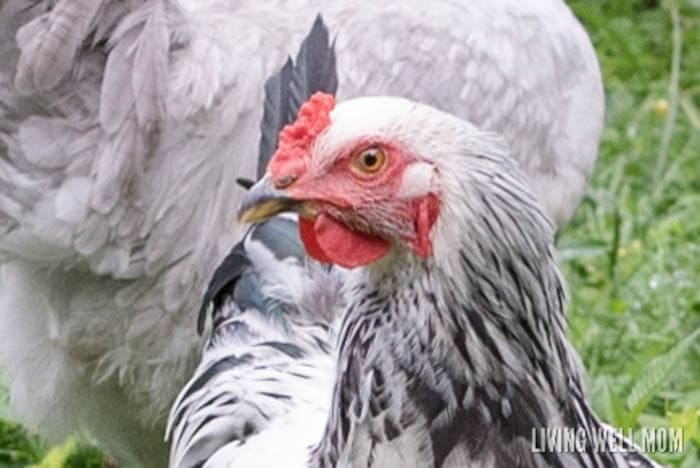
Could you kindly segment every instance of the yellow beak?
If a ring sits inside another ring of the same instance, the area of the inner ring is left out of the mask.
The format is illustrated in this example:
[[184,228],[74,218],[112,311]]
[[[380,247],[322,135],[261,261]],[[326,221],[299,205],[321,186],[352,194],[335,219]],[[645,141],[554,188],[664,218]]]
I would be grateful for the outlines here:
[[237,215],[239,222],[248,223],[253,223],[262,221],[282,212],[300,211],[304,203],[291,198],[281,190],[275,188],[269,176],[266,175],[252,186],[248,191],[243,199]]

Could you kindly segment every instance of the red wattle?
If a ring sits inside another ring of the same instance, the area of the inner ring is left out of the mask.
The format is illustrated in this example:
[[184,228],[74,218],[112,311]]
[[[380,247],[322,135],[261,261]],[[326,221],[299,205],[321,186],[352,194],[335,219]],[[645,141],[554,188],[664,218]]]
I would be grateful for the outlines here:
[[314,231],[314,227],[315,221],[306,218],[300,217],[299,222],[299,230],[301,239],[308,254],[314,259],[324,263],[332,263],[332,261],[323,251],[316,238]]
[[432,243],[430,239],[431,229],[437,218],[439,213],[440,199],[436,194],[431,193],[413,202],[413,209],[414,225],[416,236],[410,243],[413,250],[416,254],[424,258],[429,257],[432,253]]
[[390,243],[381,238],[352,230],[340,222],[325,214],[320,214],[315,221],[301,218],[299,223],[300,235],[306,249],[311,257],[322,262],[336,264],[347,268],[351,268],[368,265],[384,256],[390,249]]

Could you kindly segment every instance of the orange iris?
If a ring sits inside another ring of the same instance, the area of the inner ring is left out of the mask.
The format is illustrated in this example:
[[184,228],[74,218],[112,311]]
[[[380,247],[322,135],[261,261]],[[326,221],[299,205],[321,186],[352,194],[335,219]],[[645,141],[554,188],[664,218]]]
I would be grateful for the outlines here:
[[371,147],[362,150],[357,153],[352,160],[351,167],[359,176],[366,176],[374,174],[380,170],[385,164],[386,160],[386,156],[383,150],[377,147]]

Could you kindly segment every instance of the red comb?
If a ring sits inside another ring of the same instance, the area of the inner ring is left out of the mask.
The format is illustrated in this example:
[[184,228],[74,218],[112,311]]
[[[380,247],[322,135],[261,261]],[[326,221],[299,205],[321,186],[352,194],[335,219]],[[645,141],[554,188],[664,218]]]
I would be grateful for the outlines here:
[[300,107],[297,118],[294,123],[284,127],[279,135],[278,146],[269,163],[268,170],[273,176],[299,176],[301,171],[305,170],[305,161],[308,157],[310,147],[314,139],[330,124],[330,112],[336,103],[332,95],[321,92],[316,92]]

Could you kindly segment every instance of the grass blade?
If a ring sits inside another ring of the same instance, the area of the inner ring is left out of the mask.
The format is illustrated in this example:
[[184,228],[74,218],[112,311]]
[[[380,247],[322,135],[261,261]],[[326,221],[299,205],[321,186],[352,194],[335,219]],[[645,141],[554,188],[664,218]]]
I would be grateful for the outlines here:
[[681,340],[667,352],[652,359],[644,368],[640,374],[640,378],[633,387],[627,399],[627,405],[629,412],[626,418],[627,426],[632,426],[639,415],[653,397],[664,386],[682,358],[696,341],[700,334],[700,327],[692,333]]

